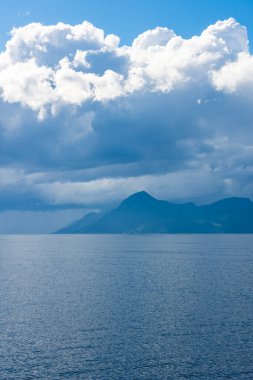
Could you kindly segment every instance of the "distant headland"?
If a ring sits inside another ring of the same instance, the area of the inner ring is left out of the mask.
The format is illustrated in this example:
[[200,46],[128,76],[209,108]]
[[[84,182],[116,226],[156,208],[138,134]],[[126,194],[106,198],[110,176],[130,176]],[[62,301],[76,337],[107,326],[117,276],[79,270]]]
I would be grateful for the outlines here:
[[127,198],[116,208],[106,213],[97,213],[93,212],[86,215],[81,219],[55,232],[58,234],[122,234],[126,233],[133,234],[150,234],[197,233],[253,233],[253,203],[250,199],[244,198],[226,198],[211,204],[207,205],[198,206],[193,203],[177,204],[162,200],[158,200],[150,195],[145,190],[132,195]]

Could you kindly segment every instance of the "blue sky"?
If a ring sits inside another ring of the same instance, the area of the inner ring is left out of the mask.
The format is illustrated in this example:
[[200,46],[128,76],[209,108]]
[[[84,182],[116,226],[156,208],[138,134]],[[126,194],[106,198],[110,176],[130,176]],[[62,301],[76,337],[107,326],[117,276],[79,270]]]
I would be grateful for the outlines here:
[[68,222],[91,210],[108,209],[133,192],[145,190],[158,198],[179,202],[194,201],[201,204],[232,196],[253,197],[253,57],[247,40],[253,41],[252,19],[253,2],[248,0],[232,1],[90,1],[19,1],[7,0],[0,3],[0,232],[45,232],[60,228]]
[[108,33],[114,33],[121,36],[122,43],[129,43],[139,34],[148,29],[151,29],[157,26],[166,26],[173,29],[179,34],[186,38],[199,33],[207,26],[219,20],[226,19],[230,17],[234,17],[243,25],[247,26],[250,41],[253,41],[253,25],[252,21],[253,13],[253,0],[176,0],[140,0],[136,1],[132,0],[123,1],[113,0],[74,0],[70,1],[54,0],[7,0],[0,3],[0,42],[2,46],[7,41],[7,34],[13,26],[21,26],[33,21],[49,24],[53,24],[59,21],[75,24],[79,23],[86,19],[103,29]]

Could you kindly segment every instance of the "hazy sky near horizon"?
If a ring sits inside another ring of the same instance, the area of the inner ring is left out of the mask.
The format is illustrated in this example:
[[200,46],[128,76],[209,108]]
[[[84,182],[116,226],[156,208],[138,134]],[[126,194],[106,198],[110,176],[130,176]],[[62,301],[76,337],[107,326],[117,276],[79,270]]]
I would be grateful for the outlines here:
[[[0,207],[5,213],[0,215],[0,230],[7,214],[11,232],[11,217],[21,220],[20,213],[24,212],[28,232],[35,225],[33,212],[39,212],[38,232],[41,227],[41,213],[50,212],[50,228],[80,215],[80,209],[94,209],[108,207],[133,192],[145,189],[155,196],[180,202],[192,200],[202,203],[229,196],[243,196],[253,198],[253,58],[251,54],[253,2],[245,0],[235,1],[128,1],[120,3],[116,1],[53,1],[28,1],[9,0],[0,4]],[[19,229],[16,222],[15,233]],[[49,213],[44,219],[46,224]]]

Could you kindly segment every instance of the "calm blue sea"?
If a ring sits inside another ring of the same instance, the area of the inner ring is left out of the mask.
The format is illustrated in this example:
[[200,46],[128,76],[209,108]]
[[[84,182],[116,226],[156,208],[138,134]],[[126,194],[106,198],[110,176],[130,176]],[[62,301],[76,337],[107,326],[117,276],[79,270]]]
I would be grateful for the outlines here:
[[253,272],[253,235],[167,235],[161,236],[101,235],[67,236],[59,235],[23,236],[0,236],[0,379],[44,379],[48,380],[67,379],[121,380],[166,379],[216,380],[220,379],[253,380],[253,302],[252,298]]

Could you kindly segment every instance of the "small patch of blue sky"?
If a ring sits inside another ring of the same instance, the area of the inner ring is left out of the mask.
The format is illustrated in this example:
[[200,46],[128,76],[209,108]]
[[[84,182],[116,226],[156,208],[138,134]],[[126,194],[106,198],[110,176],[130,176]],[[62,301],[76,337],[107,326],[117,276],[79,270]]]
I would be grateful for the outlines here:
[[65,0],[4,0],[0,2],[0,49],[2,50],[8,38],[8,33],[12,28],[24,25],[31,22],[40,22],[44,24],[53,24],[60,21],[66,23],[75,24],[80,23],[84,20],[88,20],[98,27],[104,29],[106,33],[113,33],[118,35],[121,39],[122,44],[130,44],[133,39],[139,34],[146,30],[151,29],[157,26],[166,26],[174,30],[177,34],[187,38],[198,34],[209,25],[217,21],[233,17],[243,25],[247,27],[248,31],[251,48],[253,43],[253,26],[252,22],[253,12],[253,1],[251,0],[172,0],[129,0],[125,1],[111,0],[73,0],[69,1]]

